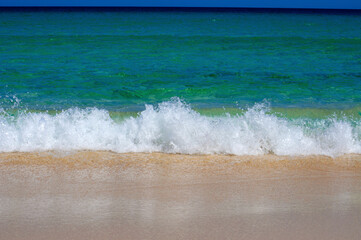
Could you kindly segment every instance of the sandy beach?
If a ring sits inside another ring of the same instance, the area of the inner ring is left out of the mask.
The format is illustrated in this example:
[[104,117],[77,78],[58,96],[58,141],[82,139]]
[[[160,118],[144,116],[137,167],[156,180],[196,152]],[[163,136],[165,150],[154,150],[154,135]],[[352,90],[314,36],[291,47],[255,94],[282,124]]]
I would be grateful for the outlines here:
[[129,7],[124,1],[77,1],[1,0],[0,6],[0,240],[166,240],[181,239],[220,240],[361,240],[361,234],[361,12],[354,3],[317,2],[269,1],[257,6],[255,1],[218,1],[129,1]]
[[361,235],[361,155],[346,155],[336,158],[321,156],[295,157],[283,157],[272,155],[259,156],[189,155],[154,153],[142,153],[122,154],[110,152],[84,152],[0,153],[0,239],[329,239],[359,239]]

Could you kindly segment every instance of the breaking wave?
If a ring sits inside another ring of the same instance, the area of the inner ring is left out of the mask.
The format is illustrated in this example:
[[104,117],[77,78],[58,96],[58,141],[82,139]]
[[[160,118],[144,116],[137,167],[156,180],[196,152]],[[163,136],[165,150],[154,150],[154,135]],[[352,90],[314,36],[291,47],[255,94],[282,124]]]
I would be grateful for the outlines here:
[[111,118],[108,111],[96,108],[86,109],[72,108],[55,114],[26,112],[14,116],[4,111],[0,115],[0,152],[12,152],[17,151],[24,152],[58,150],[107,150],[117,152],[156,152],[194,154],[220,154],[253,155],[271,154],[282,155],[321,155],[336,156],[353,153],[361,153],[361,124],[357,121],[345,118],[331,117],[327,119],[289,119],[270,114],[269,109],[265,104],[257,104],[238,115],[208,116],[201,115],[179,99],[173,99],[170,101],[161,103],[157,106],[149,105],[135,117],[127,117],[121,121],[117,121]]

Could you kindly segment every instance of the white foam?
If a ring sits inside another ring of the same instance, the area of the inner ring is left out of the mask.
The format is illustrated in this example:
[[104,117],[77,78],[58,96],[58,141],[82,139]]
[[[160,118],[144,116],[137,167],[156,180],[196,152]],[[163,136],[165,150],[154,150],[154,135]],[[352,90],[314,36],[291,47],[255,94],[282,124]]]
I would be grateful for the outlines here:
[[161,103],[156,107],[147,105],[145,110],[136,117],[130,117],[120,122],[115,122],[109,115],[107,111],[94,108],[90,109],[69,109],[55,115],[44,113],[25,113],[13,118],[3,113],[0,117],[0,152],[22,151],[20,152],[56,150],[109,150],[117,152],[156,152],[195,154],[217,154],[255,155],[271,153],[279,155],[304,155],[319,154],[333,156],[350,153],[361,153],[361,143],[359,137],[361,130],[360,124],[346,120],[333,118],[322,120],[288,120],[267,113],[268,108],[261,104],[247,110],[244,114],[237,116],[229,116],[209,117],[201,115],[182,102],[178,98],[171,101]]

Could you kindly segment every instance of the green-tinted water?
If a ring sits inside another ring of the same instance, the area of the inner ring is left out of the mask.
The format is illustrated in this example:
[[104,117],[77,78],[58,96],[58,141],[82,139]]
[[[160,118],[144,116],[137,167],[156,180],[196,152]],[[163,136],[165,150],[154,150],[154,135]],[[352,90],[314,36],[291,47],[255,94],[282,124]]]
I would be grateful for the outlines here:
[[361,100],[361,18],[360,14],[316,13],[236,12],[193,12],[171,11],[160,12],[124,11],[106,12],[96,11],[1,11],[0,18],[0,106],[6,108],[14,106],[14,96],[22,102],[15,107],[39,110],[58,110],[74,107],[96,107],[116,111],[136,111],[144,108],[144,104],[154,103],[168,100],[176,95],[197,108],[235,108],[249,106],[266,99],[274,107],[291,108],[320,108],[337,109],[354,108],[357,115]]

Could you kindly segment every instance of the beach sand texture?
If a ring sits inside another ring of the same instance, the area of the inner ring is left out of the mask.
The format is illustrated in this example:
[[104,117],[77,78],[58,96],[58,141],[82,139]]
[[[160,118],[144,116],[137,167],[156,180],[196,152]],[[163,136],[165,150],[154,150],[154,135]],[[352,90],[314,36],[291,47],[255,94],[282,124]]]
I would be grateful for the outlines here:
[[124,154],[96,151],[84,151],[80,152],[0,153],[0,239],[329,239],[359,239],[361,235],[361,155],[346,155],[336,158],[321,156],[296,157],[268,155],[259,156],[203,155],[190,155],[155,153],[140,153]]

